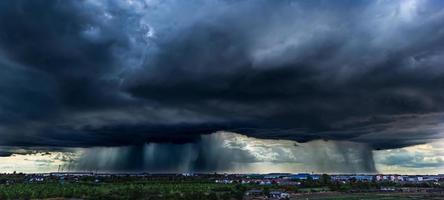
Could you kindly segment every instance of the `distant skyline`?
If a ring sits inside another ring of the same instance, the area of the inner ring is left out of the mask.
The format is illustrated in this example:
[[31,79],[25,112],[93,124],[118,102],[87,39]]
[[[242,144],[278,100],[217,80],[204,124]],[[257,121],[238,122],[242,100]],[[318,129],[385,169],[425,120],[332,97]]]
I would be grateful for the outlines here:
[[45,172],[57,170],[59,165],[71,170],[202,172],[313,172],[431,174],[444,172],[444,0],[340,0],[336,1],[314,0],[192,0],[47,0],[43,1],[3,0],[0,4],[0,172]]

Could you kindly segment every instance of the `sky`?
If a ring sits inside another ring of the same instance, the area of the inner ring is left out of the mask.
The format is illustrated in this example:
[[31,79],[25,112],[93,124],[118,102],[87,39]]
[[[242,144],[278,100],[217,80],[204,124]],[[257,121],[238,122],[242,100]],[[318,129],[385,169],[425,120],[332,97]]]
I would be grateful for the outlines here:
[[0,0],[0,172],[96,171],[117,172],[137,171],[160,172],[208,172],[257,173],[280,172],[377,173],[444,173],[444,90],[444,2],[440,0],[235,0],[35,0]]

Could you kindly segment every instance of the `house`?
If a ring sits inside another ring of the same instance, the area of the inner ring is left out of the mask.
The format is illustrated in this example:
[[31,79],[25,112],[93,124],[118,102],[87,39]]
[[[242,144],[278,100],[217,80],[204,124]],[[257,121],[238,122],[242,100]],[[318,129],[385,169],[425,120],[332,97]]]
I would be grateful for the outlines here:
[[284,192],[282,193],[281,194],[281,199],[289,199],[290,198],[290,194],[285,192]]
[[322,175],[311,175],[312,180],[319,180],[321,176]]
[[406,179],[406,181],[411,182],[416,182],[417,181],[417,177],[413,176],[408,176]]
[[42,177],[33,177],[28,180],[29,183],[36,182],[43,182],[44,180],[44,178]]
[[432,182],[438,182],[439,181],[439,177],[437,176],[425,176],[424,178],[423,176],[423,181]]
[[215,183],[229,184],[233,183],[233,180],[223,179],[225,180],[215,180]]
[[371,182],[373,180],[373,176],[369,175],[354,175],[356,176],[351,176],[351,178],[354,178],[358,181],[362,181]]
[[259,185],[270,185],[273,183],[271,181],[267,180],[265,181],[260,181]]
[[269,194],[269,198],[276,199],[289,199],[290,197],[289,193],[278,191],[271,191]]
[[381,186],[380,191],[385,192],[394,192],[395,190],[395,188],[393,187],[382,187]]
[[390,180],[390,176],[386,175],[376,175],[376,180],[379,181],[386,181]]

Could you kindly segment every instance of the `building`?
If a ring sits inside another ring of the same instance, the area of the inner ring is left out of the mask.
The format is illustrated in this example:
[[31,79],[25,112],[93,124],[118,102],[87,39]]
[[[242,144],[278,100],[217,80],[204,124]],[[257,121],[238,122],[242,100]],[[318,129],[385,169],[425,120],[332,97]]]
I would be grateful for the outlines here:
[[285,192],[277,191],[271,191],[269,194],[269,198],[276,199],[288,199],[290,198],[290,194]]
[[355,175],[350,177],[353,178],[357,181],[370,182],[373,180],[373,176],[369,175]]

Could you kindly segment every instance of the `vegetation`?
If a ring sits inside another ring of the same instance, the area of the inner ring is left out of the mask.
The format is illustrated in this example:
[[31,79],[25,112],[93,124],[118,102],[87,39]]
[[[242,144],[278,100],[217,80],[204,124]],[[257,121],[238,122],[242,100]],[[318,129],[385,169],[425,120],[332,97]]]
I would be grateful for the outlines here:
[[[390,193],[392,194],[377,193],[381,187],[393,188],[412,187],[410,188],[440,189],[440,195],[443,187],[439,184],[426,183],[407,185],[399,185],[399,183],[389,182],[362,181],[352,180],[346,182],[338,181],[332,181],[328,175],[322,175],[319,180],[292,180],[294,184],[278,185],[280,184],[267,184],[263,185],[258,183],[242,184],[238,181],[229,184],[215,183],[215,179],[222,179],[226,177],[217,175],[184,177],[185,176],[111,176],[107,177],[85,176],[68,176],[64,177],[54,176],[48,176],[41,180],[36,180],[35,177],[22,174],[10,174],[8,175],[0,175],[0,200],[7,199],[38,199],[61,198],[98,199],[142,199],[146,200],[153,199],[187,199],[194,200],[207,199],[211,200],[228,199],[243,199],[245,192],[253,189],[262,191],[264,195],[268,195],[272,191],[285,191],[291,193],[297,193],[301,197],[312,199],[379,199],[377,195],[390,195],[382,199],[391,199],[398,191]],[[403,199],[401,194],[398,199]],[[411,195],[415,193],[407,193]],[[365,197],[361,196],[365,193]]]
[[84,183],[36,183],[32,184],[22,183],[9,185],[0,185],[0,199],[39,199],[60,197],[71,198],[98,199],[186,199],[237,199],[242,197],[244,191],[238,191],[235,186],[209,183],[102,183],[98,184]]

